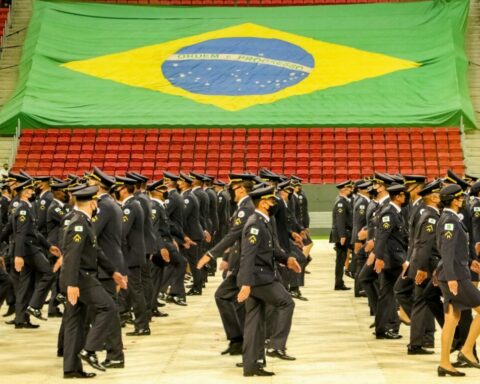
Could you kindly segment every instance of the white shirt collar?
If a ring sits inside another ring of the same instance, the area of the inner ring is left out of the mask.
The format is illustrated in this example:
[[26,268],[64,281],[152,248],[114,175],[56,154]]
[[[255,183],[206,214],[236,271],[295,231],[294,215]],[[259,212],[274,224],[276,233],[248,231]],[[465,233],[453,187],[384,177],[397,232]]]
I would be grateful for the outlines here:
[[77,211],[82,213],[87,216],[88,219],[92,219],[91,218],[90,214],[85,211],[81,209],[76,206],[73,208]]
[[62,209],[64,207],[64,203],[59,200],[55,198],[54,199],[60,206]]
[[110,195],[106,192],[103,193],[98,196],[98,199],[100,199],[104,196],[107,195],[108,196]]
[[240,206],[242,202],[246,200],[249,196],[247,195],[243,197],[242,197],[237,204],[238,208]]
[[180,193],[181,196],[182,194],[182,196],[187,192],[191,190],[191,188],[189,188],[185,190]]
[[456,212],[453,210],[449,208],[444,208],[443,211],[446,212],[451,212],[456,215],[456,216],[460,218],[460,217],[457,212]]
[[397,211],[399,214],[401,211],[401,207],[398,207],[395,203],[391,202],[388,203],[393,206]]
[[266,219],[267,223],[270,221],[270,218],[262,212],[256,209],[256,210],[254,211],[258,213]]
[[193,191],[197,189],[201,189],[201,186],[196,186],[192,188],[192,192]]
[[126,203],[126,202],[134,197],[133,195],[129,195],[125,200],[123,200],[122,205],[123,207]]
[[363,194],[359,194],[358,196],[363,198],[367,200],[368,204],[371,200],[370,197],[367,196]]
[[41,198],[43,196],[48,192],[51,190],[46,190],[42,192],[39,197]]
[[419,197],[413,202],[413,206],[414,206],[418,205],[422,198],[423,197]]
[[161,200],[156,198],[155,198],[152,197],[151,200],[158,202],[163,208],[165,203]]
[[386,195],[377,202],[380,204],[381,204],[390,197],[389,196],[388,194]]
[[9,201],[11,201],[11,198],[5,194],[2,194],[3,198],[4,197]]

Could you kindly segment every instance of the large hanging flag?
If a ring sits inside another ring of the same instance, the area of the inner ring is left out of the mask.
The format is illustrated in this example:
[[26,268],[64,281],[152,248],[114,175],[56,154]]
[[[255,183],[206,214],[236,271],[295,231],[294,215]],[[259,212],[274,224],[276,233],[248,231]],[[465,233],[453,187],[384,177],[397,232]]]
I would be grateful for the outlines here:
[[14,96],[0,114],[1,132],[11,132],[18,120],[23,127],[60,126],[275,126],[370,125],[458,125],[463,120],[467,128],[475,125],[468,91],[463,37],[468,9],[468,0],[411,3],[334,6],[262,8],[184,8],[131,6],[37,1],[23,52],[20,81]]

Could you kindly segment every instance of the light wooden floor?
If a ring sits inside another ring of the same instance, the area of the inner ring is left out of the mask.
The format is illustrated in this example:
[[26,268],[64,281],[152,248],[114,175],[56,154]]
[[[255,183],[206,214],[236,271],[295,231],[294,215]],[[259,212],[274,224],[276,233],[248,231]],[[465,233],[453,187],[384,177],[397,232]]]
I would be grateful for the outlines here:
[[[151,325],[153,336],[140,338],[124,338],[126,349],[126,368],[99,373],[95,381],[114,383],[199,383],[264,382],[292,384],[311,383],[350,383],[361,384],[392,383],[415,384],[420,383],[477,382],[480,378],[480,370],[468,369],[466,378],[437,378],[436,371],[439,350],[432,356],[408,356],[405,351],[408,340],[408,329],[401,328],[404,338],[398,341],[375,340],[368,327],[372,320],[369,316],[365,299],[354,299],[352,291],[342,292],[333,291],[333,266],[334,254],[327,242],[317,240],[313,253],[314,260],[309,267],[311,274],[307,276],[307,286],[302,290],[309,302],[296,302],[294,321],[288,344],[288,352],[299,359],[293,363],[269,359],[267,368],[277,373],[273,378],[243,378],[241,369],[235,367],[235,363],[241,361],[240,357],[220,356],[220,351],[225,348],[226,343],[212,294],[219,282],[219,276],[211,280],[203,296],[188,299],[189,306],[185,308],[170,305],[164,308],[170,314],[168,318],[158,319]],[[37,330],[16,330],[0,321],[0,384],[50,383],[65,382],[62,378],[62,360],[56,357],[56,337],[59,325],[59,319],[50,319]],[[346,283],[351,286],[353,280],[347,279]],[[86,365],[85,371],[95,371]]]

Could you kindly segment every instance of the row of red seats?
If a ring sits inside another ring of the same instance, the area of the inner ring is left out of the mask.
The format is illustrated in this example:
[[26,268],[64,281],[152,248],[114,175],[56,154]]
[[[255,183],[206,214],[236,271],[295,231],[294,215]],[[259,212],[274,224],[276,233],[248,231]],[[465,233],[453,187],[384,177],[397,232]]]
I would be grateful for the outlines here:
[[82,173],[96,165],[104,168],[108,172],[120,174],[128,169],[135,169],[151,177],[161,175],[161,170],[193,170],[207,173],[224,178],[229,172],[249,170],[255,173],[259,168],[267,167],[277,172],[287,174],[297,174],[312,183],[330,183],[346,178],[356,178],[377,171],[426,174],[430,177],[443,175],[449,167],[461,174],[464,170],[459,128],[320,128],[256,129],[192,129],[53,129],[23,130],[16,158],[15,169],[23,168],[34,174],[51,174],[63,176],[69,173]]
[[1,8],[0,9],[0,46],[4,45],[3,44],[3,37],[5,34],[8,18],[9,12],[9,8],[5,7]]

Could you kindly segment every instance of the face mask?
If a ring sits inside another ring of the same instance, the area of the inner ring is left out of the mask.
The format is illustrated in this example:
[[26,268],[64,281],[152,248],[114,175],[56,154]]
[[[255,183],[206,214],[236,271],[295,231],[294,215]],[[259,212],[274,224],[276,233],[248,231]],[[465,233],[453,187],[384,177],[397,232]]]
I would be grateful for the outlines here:
[[405,199],[404,204],[403,202],[401,206],[403,207],[407,207],[409,205],[410,201],[410,195],[409,193],[405,193]]
[[96,216],[98,213],[98,209],[96,208],[95,207],[92,211],[92,218]]
[[376,189],[371,189],[369,192],[369,194],[372,199],[377,197],[378,195],[378,190]]
[[233,188],[229,188],[228,190],[230,197],[232,201],[235,201],[235,190]]
[[28,198],[29,202],[34,202],[36,198],[36,194],[34,193]]
[[268,211],[269,216],[271,217],[275,215],[278,209],[277,204],[278,203],[273,204],[275,205],[269,206]]
[[115,199],[119,201],[120,199],[120,191],[116,190],[114,191]]
[[163,192],[163,196],[162,194],[164,200],[167,200],[168,198],[168,191]]

